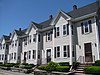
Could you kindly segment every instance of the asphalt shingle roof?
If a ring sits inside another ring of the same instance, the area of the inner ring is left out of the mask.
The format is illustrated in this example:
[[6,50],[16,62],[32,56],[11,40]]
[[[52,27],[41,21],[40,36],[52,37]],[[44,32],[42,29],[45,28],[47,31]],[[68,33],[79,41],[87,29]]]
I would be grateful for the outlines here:
[[3,35],[4,38],[7,42],[10,38],[10,36]]
[[73,18],[75,18],[83,16],[97,11],[98,7],[97,6],[97,2],[95,2],[90,4],[89,4],[80,8],[76,9],[75,11],[71,11],[67,13],[67,14]]

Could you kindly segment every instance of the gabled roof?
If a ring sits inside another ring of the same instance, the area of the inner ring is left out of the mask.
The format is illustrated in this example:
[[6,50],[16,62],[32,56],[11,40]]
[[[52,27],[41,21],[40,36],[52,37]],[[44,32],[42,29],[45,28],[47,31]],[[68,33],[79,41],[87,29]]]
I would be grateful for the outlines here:
[[0,40],[0,44],[3,40],[4,39],[5,41],[9,41],[10,40],[10,36],[5,35],[4,34]]
[[52,17],[51,19],[49,19],[41,23],[40,22],[40,26],[42,27],[42,29],[52,26],[50,25],[53,19]]
[[65,14],[67,14],[73,18],[77,18],[91,13],[97,12],[98,6],[97,7],[97,2],[93,2],[95,3],[92,3],[77,9],[73,11],[71,11],[67,13]]
[[27,29],[26,29],[19,31],[20,30],[15,30],[15,33],[18,35],[16,36],[21,36],[25,35],[25,33]]

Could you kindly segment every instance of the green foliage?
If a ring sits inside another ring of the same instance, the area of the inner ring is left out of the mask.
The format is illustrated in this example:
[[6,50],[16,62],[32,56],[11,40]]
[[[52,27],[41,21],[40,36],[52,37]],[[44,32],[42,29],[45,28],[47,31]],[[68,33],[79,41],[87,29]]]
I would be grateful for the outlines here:
[[96,66],[100,66],[100,60],[96,60],[94,65]]
[[5,64],[0,64],[0,66],[5,66]]
[[8,63],[3,66],[7,67],[13,67],[14,64],[10,63]]
[[46,67],[48,66],[39,66],[38,69],[42,70],[46,70]]
[[32,66],[30,65],[26,65],[22,68],[27,69],[32,69]]
[[86,67],[84,68],[84,72],[88,74],[100,74],[100,66],[89,66],[91,67]]
[[81,64],[78,62],[73,62],[73,68],[76,69],[77,69],[77,67]]
[[28,63],[22,63],[22,65],[28,65]]
[[19,65],[17,64],[18,65],[14,65],[14,67],[19,68]]
[[55,71],[57,66],[58,66],[58,64],[53,62],[49,62],[46,68],[46,71]]
[[61,65],[59,66],[69,66],[69,62],[61,62],[57,64]]
[[68,72],[70,68],[68,67],[70,66],[57,66],[56,69],[56,71],[63,72]]

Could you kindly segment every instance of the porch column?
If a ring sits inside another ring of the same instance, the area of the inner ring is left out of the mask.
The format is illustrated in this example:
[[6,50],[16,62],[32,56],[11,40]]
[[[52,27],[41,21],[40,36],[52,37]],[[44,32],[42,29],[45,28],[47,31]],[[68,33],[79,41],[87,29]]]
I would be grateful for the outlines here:
[[36,64],[38,64],[38,34],[40,33],[37,33],[36,38]]
[[71,25],[71,21],[69,21],[69,35],[70,45],[69,49],[70,47],[70,64],[71,66],[73,62],[72,51],[72,30]]

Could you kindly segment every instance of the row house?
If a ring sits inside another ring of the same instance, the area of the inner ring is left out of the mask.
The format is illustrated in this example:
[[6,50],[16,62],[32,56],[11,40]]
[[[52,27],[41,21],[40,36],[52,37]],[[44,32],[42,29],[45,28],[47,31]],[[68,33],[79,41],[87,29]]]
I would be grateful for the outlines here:
[[[31,22],[27,28],[23,30],[21,30],[21,28],[18,30],[14,30],[12,34],[8,40],[9,40],[8,53],[7,58],[7,62],[12,63],[28,63],[37,65],[38,64],[46,64],[51,61],[56,62],[69,62],[71,66],[72,64],[72,62],[79,61],[77,62],[84,63],[90,62],[92,63],[97,60],[100,60],[100,1],[98,0],[96,2],[89,4],[83,7],[79,8],[78,9],[76,5],[73,6],[73,10],[69,12],[65,12],[61,10],[58,11],[57,15],[53,18],[51,14],[49,17],[49,19],[41,23],[39,23]],[[2,56],[4,55],[3,50],[1,50],[0,55],[1,61],[3,61],[2,58],[3,57],[7,55]],[[0,49],[4,43],[0,39]]]

